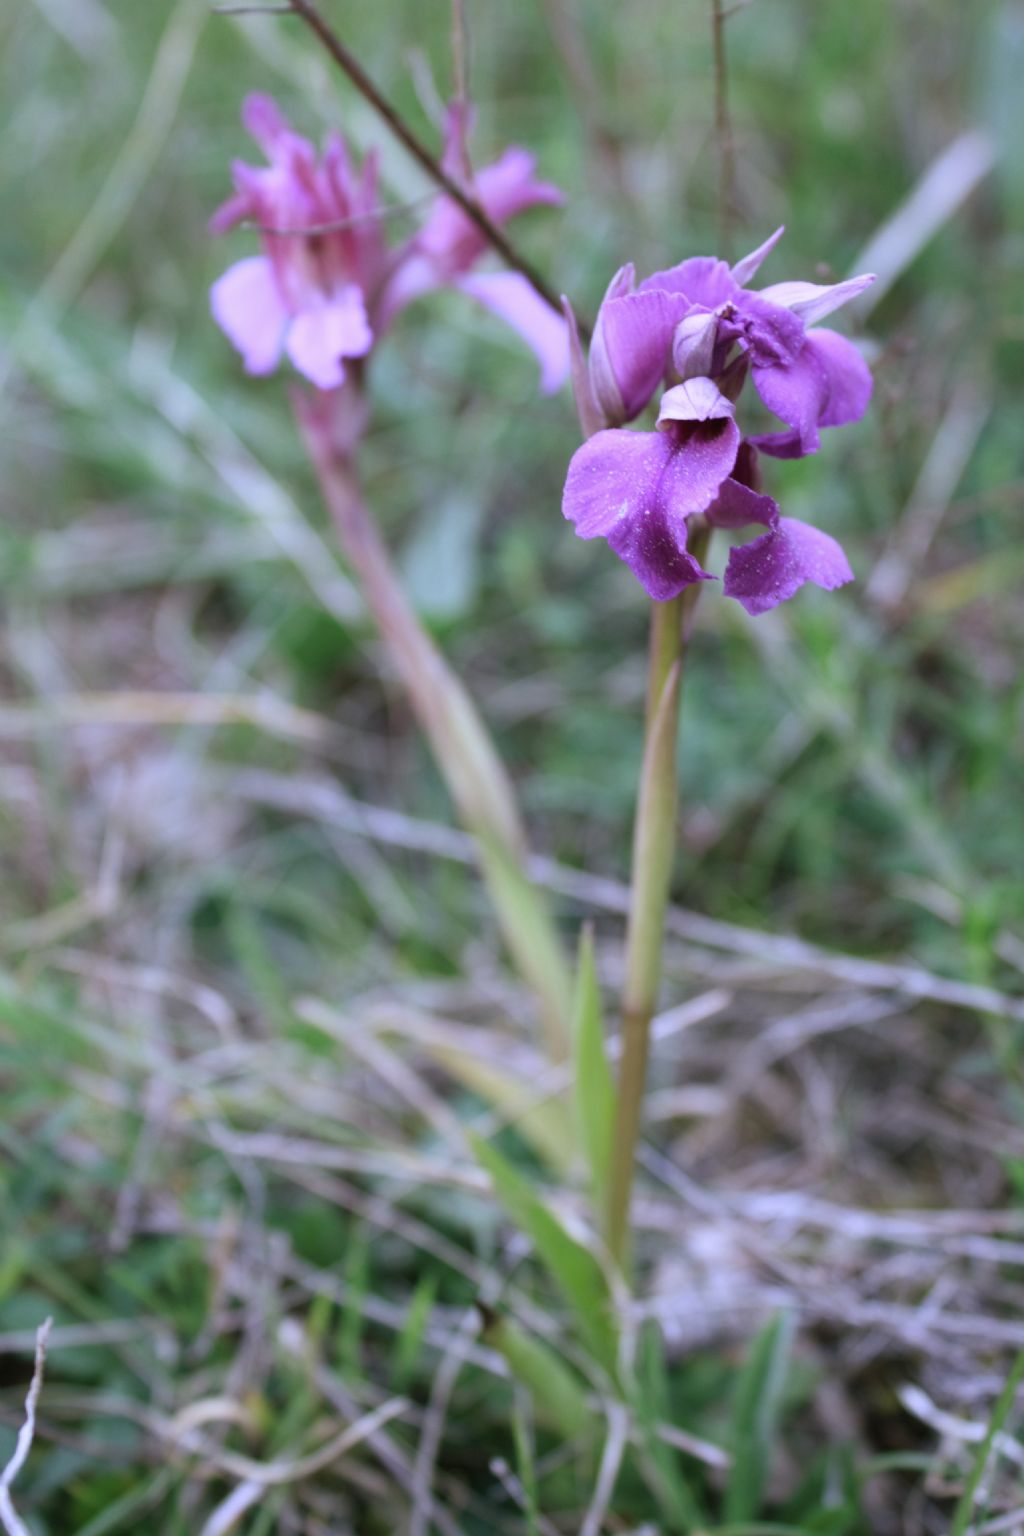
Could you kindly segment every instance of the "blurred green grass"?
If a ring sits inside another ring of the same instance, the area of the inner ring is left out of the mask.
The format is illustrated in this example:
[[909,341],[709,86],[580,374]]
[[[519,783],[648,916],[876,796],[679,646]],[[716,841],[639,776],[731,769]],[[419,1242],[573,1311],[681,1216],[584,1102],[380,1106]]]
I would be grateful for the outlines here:
[[[164,1316],[176,1344],[61,1351],[58,1376],[174,1409],[230,1369],[233,1344],[220,1337],[210,1235],[222,1213],[264,1201],[263,1222],[245,1217],[243,1248],[286,1230],[303,1262],[335,1265],[362,1228],[358,1206],[341,1216],[321,1190],[239,1188],[238,1163],[212,1146],[150,1147],[152,1076],[174,1059],[180,1020],[108,998],[82,960],[144,959],[226,996],[266,1060],[238,1102],[188,1081],[189,1115],[304,1128],[274,1084],[277,1038],[298,1083],[327,1051],[294,1016],[298,991],[352,999],[375,988],[454,986],[465,972],[501,990],[477,885],[461,867],[407,860],[281,817],[254,828],[231,798],[231,773],[249,765],[290,775],[329,767],[353,794],[446,823],[447,804],[402,703],[380,688],[375,644],[357,616],[284,404],[284,380],[249,381],[208,316],[208,284],[253,237],[211,240],[205,219],[226,193],[230,157],[250,154],[237,115],[247,90],[270,89],[308,134],[336,122],[358,143],[382,141],[389,196],[400,205],[424,190],[401,154],[292,23],[138,0],[38,0],[0,8],[0,80],[6,164],[0,190],[3,457],[0,574],[6,612],[0,671],[10,704],[39,706],[44,725],[25,734],[1,713],[6,966],[0,1050],[4,1098],[0,1331],[30,1327],[49,1309],[64,1323]],[[738,160],[736,253],[787,223],[768,277],[841,275],[948,143],[979,123],[994,135],[997,169],[916,258],[871,317],[878,385],[871,416],[804,464],[771,467],[785,509],[826,525],[849,548],[859,583],[830,599],[806,590],[779,618],[755,624],[709,597],[685,700],[681,774],[684,833],[675,897],[707,913],[865,953],[907,952],[936,972],[1019,990],[1024,877],[1021,555],[1024,247],[1019,67],[1024,61],[1021,5],[950,0],[754,0],[729,22],[730,91]],[[645,616],[627,572],[562,525],[558,494],[575,431],[569,401],[540,402],[529,357],[452,295],[410,314],[378,358],[365,480],[375,509],[446,649],[480,698],[517,776],[538,847],[581,870],[622,872],[636,775]],[[477,159],[518,140],[569,193],[565,211],[533,215],[517,233],[554,282],[589,314],[621,261],[649,269],[713,247],[718,214],[708,18],[704,0],[632,0],[617,6],[533,2],[499,10],[468,4]],[[87,1442],[49,1451],[31,1498],[39,1532],[129,1530],[151,1495],[161,1531],[196,1530],[203,1485],[147,1461],[142,1431],[89,1427],[110,1453],[108,1471]],[[321,751],[248,725],[135,734],[44,726],[54,696],[123,689],[255,694],[303,707],[330,725]],[[371,71],[428,135],[450,82],[447,5],[384,0],[377,7],[328,6]],[[937,534],[895,616],[866,600],[870,572],[903,520],[924,460],[975,400],[984,407],[964,471],[939,492]],[[417,1276],[376,1238],[371,1281],[349,1272],[340,1323],[342,1372],[358,1392],[389,1378],[393,1333],[358,1320],[365,1289],[406,1308]],[[263,1378],[261,1455],[282,1453],[318,1419],[302,1372],[275,1356]],[[109,1262],[97,1233],[134,1185],[170,1191],[176,1219]],[[426,1200],[425,1220],[471,1251],[496,1252],[494,1220],[462,1197]],[[675,1383],[682,1424],[722,1423],[721,1393],[695,1369]],[[119,838],[119,905],[76,912]],[[563,17],[578,28],[592,79],[572,84],[556,38]],[[1012,1030],[990,1037],[1009,1094],[1020,1073],[1020,1040]],[[464,1309],[476,1288],[441,1266],[440,1302]],[[477,1382],[495,1449],[506,1388]],[[431,1379],[413,1339],[394,1390]],[[448,1448],[449,1465],[470,1481],[483,1463],[469,1443]],[[324,1071],[340,1106],[351,1091],[347,1062]],[[291,1529],[273,1500],[246,1530]],[[363,1489],[347,1517],[360,1532],[373,1498]],[[210,1049],[193,1019],[182,1054]],[[258,1297],[239,1326],[259,1335]]]

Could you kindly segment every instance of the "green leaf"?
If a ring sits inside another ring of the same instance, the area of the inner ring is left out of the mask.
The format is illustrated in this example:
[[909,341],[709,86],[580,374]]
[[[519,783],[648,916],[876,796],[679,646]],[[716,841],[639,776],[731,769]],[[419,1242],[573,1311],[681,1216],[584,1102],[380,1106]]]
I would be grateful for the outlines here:
[[752,1520],[760,1507],[778,1423],[780,1406],[786,1379],[793,1324],[788,1314],[779,1314],[765,1326],[754,1341],[737,1384],[732,1430],[733,1464],[726,1495],[725,1517],[728,1522],[739,1523]]
[[522,1329],[510,1318],[486,1309],[482,1339],[505,1358],[515,1379],[529,1392],[536,1420],[566,1439],[574,1439],[595,1430],[597,1422],[596,1416],[586,1403],[584,1384],[546,1343]]
[[519,861],[485,827],[476,831],[481,867],[508,950],[518,970],[538,998],[547,1050],[553,1061],[560,1061],[568,1058],[572,991],[571,971],[544,892],[532,883]]
[[980,1446],[961,1498],[958,1503],[950,1530],[950,1536],[964,1536],[975,1517],[975,1502],[981,1482],[987,1468],[994,1445],[1013,1407],[1017,1391],[1024,1376],[1024,1350],[1017,1357],[997,1402],[985,1437]]
[[436,1296],[438,1280],[435,1272],[427,1271],[420,1278],[409,1302],[404,1323],[396,1341],[392,1369],[392,1388],[397,1393],[404,1393],[412,1380],[421,1351],[427,1325]]
[[581,1141],[587,1158],[595,1210],[604,1212],[606,1201],[615,1113],[615,1091],[605,1049],[601,1004],[596,972],[592,928],[587,924],[581,931],[573,1012],[574,1081],[575,1105]]
[[653,1322],[643,1329],[639,1342],[636,1379],[633,1384],[632,1399],[639,1436],[638,1459],[645,1481],[660,1506],[668,1530],[692,1532],[705,1530],[707,1522],[700,1499],[688,1479],[679,1453],[665,1442],[658,1433],[659,1423],[673,1419],[669,1383],[660,1330]]
[[540,1258],[576,1315],[579,1332],[596,1361],[613,1377],[617,1374],[617,1332],[613,1317],[611,1295],[606,1275],[592,1252],[570,1235],[551,1211],[533,1193],[527,1182],[493,1145],[472,1136],[471,1141],[478,1160],[492,1180],[498,1197],[512,1218],[530,1238]]
[[416,528],[403,551],[401,565],[405,588],[418,612],[432,620],[453,621],[463,616],[476,599],[479,585],[479,555],[485,508],[480,499],[469,495],[465,490],[455,490],[445,499],[430,503],[421,514]]
[[561,1099],[537,1100],[537,1083],[454,1046],[427,1041],[426,1049],[453,1077],[498,1109],[505,1120],[514,1126],[516,1132],[540,1157],[555,1175],[567,1177],[574,1161],[574,1136],[568,1105]]

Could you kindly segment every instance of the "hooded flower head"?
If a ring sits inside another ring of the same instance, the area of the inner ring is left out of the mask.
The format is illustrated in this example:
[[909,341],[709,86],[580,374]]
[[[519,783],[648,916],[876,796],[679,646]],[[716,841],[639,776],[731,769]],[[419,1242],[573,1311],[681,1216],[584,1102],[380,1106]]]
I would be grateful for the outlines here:
[[210,291],[213,316],[240,353],[250,373],[271,373],[285,350],[295,367],[322,390],[342,384],[345,359],[365,356],[374,341],[366,300],[378,287],[385,269],[386,253],[379,223],[376,164],[372,155],[357,174],[338,135],[330,137],[321,160],[311,142],[294,133],[271,98],[253,94],[244,102],[243,123],[266,154],[268,166],[256,168],[237,161],[233,169],[236,193],[214,216],[210,226],[218,233],[246,220],[258,227],[264,254],[243,259],[223,274]]
[[[233,165],[235,193],[212,218],[211,229],[220,233],[245,220],[258,228],[264,253],[235,263],[212,287],[213,316],[240,353],[250,373],[271,373],[285,352],[296,368],[321,390],[342,384],[346,360],[365,356],[399,309],[423,293],[441,286],[457,286],[488,307],[527,340],[541,362],[543,389],[558,389],[568,373],[567,333],[563,320],[548,309],[518,273],[472,271],[487,247],[476,226],[451,198],[438,197],[420,230],[400,248],[390,249],[385,238],[375,155],[370,154],[357,171],[339,134],[331,134],[321,157],[309,141],[294,132],[271,98],[253,94],[243,105],[243,123],[267,157],[267,166]],[[478,173],[472,190],[492,219],[499,224],[530,206],[561,202],[559,190],[535,178],[532,157],[514,147]],[[466,113],[452,108],[448,121],[446,165],[451,173],[465,162]]]
[[[757,614],[792,596],[807,580],[830,590],[853,578],[844,553],[827,534],[782,516],[775,501],[761,491],[758,450],[780,457],[799,457],[818,450],[821,428],[859,420],[871,396],[871,378],[857,347],[834,331],[811,327],[871,284],[869,275],[831,286],[791,282],[754,292],[746,286],[781,235],[781,230],[733,268],[714,258],[692,258],[637,285],[633,267],[623,268],[613,279],[599,312],[587,361],[572,328],[572,376],[582,423],[589,438],[570,463],[562,509],[582,538],[604,536],[654,599],[672,598],[691,582],[708,578],[687,548],[688,520],[701,513],[710,525],[731,529],[760,523],[767,531],[750,544],[731,550],[723,590]],[[765,404],[787,429],[741,439],[734,408],[749,376]],[[623,432],[620,424],[634,420],[662,390],[656,432]]]

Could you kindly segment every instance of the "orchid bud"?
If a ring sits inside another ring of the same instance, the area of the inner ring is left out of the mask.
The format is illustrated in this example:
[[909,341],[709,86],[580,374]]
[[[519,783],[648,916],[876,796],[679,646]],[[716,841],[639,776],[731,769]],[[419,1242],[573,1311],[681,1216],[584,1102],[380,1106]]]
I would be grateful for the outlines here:
[[675,329],[672,345],[672,360],[675,371],[683,382],[694,377],[710,377],[717,333],[717,316],[713,313],[698,311],[683,318]]

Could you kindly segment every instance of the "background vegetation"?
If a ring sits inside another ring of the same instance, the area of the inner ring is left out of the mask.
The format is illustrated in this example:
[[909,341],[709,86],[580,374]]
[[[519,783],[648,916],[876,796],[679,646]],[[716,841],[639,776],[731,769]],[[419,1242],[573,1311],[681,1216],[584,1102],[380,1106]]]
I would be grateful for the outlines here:
[[[312,137],[336,123],[357,143],[381,142],[396,229],[410,228],[424,184],[293,21],[210,15],[200,0],[4,0],[0,3],[2,399],[0,885],[0,1465],[20,1423],[36,1325],[56,1318],[36,1447],[15,1491],[33,1533],[531,1533],[782,1529],[833,1533],[966,1531],[953,1514],[1014,1355],[1023,1345],[1024,1214],[1021,486],[1024,10],[1016,0],[752,0],[729,18],[730,95],[737,164],[736,255],[787,224],[766,281],[859,269],[869,241],[886,290],[861,321],[878,379],[870,417],[797,466],[771,466],[780,501],[841,537],[859,582],[751,623],[734,603],[704,602],[683,708],[682,839],[639,1221],[641,1380],[625,1422],[593,1401],[582,1424],[557,1397],[512,1388],[507,1362],[510,1319],[582,1372],[587,1364],[525,1241],[503,1221],[461,1136],[472,1125],[578,1220],[578,1189],[536,1058],[529,1005],[512,982],[442,790],[337,558],[285,402],[285,380],[249,381],[207,315],[208,284],[253,236],[211,241],[204,223],[226,191],[244,92],[270,89]],[[513,769],[568,932],[596,918],[601,980],[614,988],[643,687],[645,608],[627,571],[562,525],[558,494],[576,431],[569,399],[539,400],[531,362],[496,325],[452,294],[410,313],[376,362],[366,488],[424,614],[481,702]],[[588,314],[621,261],[647,270],[716,246],[719,203],[706,0],[533,0],[498,7],[467,2],[478,162],[511,140],[530,145],[569,201],[519,230],[535,259]],[[324,3],[371,72],[432,135],[452,77],[446,2]],[[985,1477],[975,1529],[1020,1531],[1019,1442],[1004,1437],[1002,1469]],[[360,1444],[315,1457],[356,1421]]]

